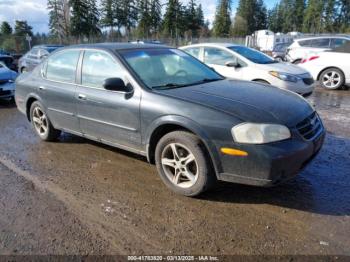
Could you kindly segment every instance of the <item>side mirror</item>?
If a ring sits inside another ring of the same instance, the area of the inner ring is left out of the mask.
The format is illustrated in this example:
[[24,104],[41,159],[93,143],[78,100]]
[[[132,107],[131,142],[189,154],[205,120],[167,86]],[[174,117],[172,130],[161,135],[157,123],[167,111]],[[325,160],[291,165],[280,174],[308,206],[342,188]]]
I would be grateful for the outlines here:
[[130,93],[133,91],[131,85],[125,85],[124,81],[120,78],[109,78],[105,80],[103,86],[106,90],[119,92]]
[[237,60],[231,60],[233,61],[229,61],[224,64],[228,67],[232,67],[236,68],[240,67],[240,66]]

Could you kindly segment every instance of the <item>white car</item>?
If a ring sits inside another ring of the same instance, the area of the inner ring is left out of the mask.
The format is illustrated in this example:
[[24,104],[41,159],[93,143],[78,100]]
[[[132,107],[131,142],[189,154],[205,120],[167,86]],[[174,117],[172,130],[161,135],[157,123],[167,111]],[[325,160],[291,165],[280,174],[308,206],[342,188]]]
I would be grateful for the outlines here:
[[17,73],[8,68],[4,63],[0,62],[0,99],[13,99],[15,91],[15,80],[17,76]]
[[199,44],[182,47],[180,48],[208,65],[225,77],[229,78],[266,83],[284,89],[295,92],[301,95],[306,96],[310,95],[314,89],[314,81],[309,72],[295,65],[276,61],[261,52],[255,50],[244,46],[232,44],[224,44],[220,43],[216,44],[209,43],[207,44]]
[[313,75],[314,80],[319,81],[322,86],[327,89],[332,89],[332,90],[341,88],[344,85],[350,85],[350,42],[349,42],[341,47],[336,48],[332,51],[328,51],[316,53],[311,55],[307,58],[303,60],[299,66],[309,71]]
[[303,59],[313,53],[322,51],[331,50],[338,47],[350,42],[350,36],[323,36],[321,37],[314,37],[298,39],[295,39],[293,43],[287,48],[286,57],[287,61],[295,64],[299,64]]

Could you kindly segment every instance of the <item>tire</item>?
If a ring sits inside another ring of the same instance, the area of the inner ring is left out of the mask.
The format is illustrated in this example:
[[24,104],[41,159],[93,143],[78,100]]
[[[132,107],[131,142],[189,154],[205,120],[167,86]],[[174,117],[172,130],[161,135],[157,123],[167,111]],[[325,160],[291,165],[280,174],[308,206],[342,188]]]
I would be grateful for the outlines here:
[[27,72],[27,68],[26,67],[22,67],[20,71],[20,73],[26,73]]
[[60,136],[61,132],[61,131],[54,128],[51,123],[41,103],[37,101],[36,101],[31,105],[30,112],[30,119],[36,133],[42,140],[47,141],[55,141]]
[[294,64],[300,64],[302,60],[300,59],[298,59],[292,62]]
[[[178,194],[186,196],[196,196],[204,192],[216,184],[216,178],[211,163],[210,159],[203,144],[197,136],[188,132],[182,131],[176,131],[167,134],[161,138],[156,147],[155,157],[157,169],[160,176],[165,185],[173,191]],[[188,163],[185,165],[186,159]],[[174,153],[175,150],[177,157]],[[194,159],[191,162],[190,159]]]
[[283,58],[278,56],[278,57],[275,58],[275,60],[279,62],[283,62],[285,60]]
[[331,68],[324,70],[320,75],[319,80],[322,87],[326,89],[332,90],[341,89],[343,86],[345,81],[345,77],[342,71],[336,68]]

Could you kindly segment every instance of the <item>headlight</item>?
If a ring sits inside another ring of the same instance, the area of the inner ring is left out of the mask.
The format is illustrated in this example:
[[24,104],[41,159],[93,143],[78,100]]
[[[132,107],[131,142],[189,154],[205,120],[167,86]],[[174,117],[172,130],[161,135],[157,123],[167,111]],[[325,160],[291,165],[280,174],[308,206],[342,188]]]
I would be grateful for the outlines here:
[[297,76],[285,73],[283,73],[275,71],[270,71],[269,74],[280,79],[284,81],[295,82],[296,82],[299,80],[299,76],[298,78]]
[[290,138],[291,136],[290,130],[286,126],[275,124],[262,124],[248,123],[244,123],[236,126],[232,128],[232,134],[235,141],[240,143],[255,144],[263,144],[278,141],[284,140]]

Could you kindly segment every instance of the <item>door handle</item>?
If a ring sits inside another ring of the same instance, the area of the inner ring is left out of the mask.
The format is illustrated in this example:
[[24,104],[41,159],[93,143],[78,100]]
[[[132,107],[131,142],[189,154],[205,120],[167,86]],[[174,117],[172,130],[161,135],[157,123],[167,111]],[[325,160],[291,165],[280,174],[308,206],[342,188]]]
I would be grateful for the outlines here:
[[78,97],[78,99],[82,100],[86,100],[86,98],[87,100],[86,95],[82,94],[79,94]]

